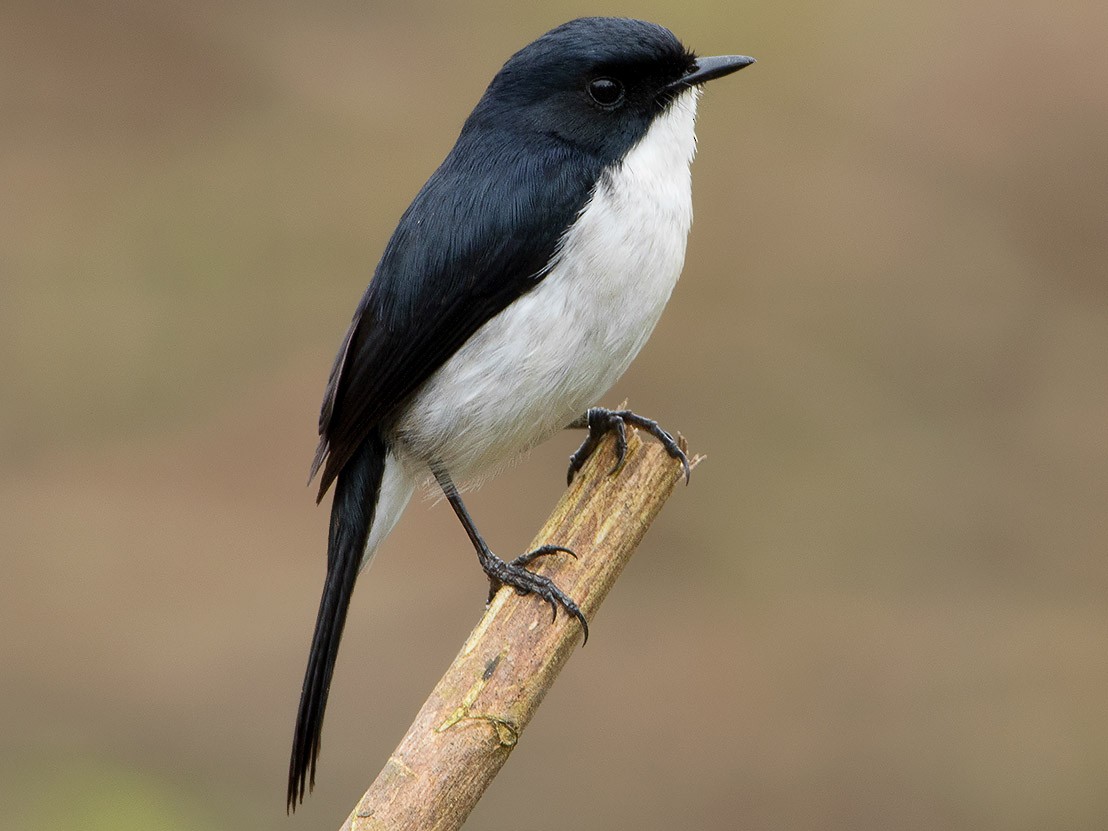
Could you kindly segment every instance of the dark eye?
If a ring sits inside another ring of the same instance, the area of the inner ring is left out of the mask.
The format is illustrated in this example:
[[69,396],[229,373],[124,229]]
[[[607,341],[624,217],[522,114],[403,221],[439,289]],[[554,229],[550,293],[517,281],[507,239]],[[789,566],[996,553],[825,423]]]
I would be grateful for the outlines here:
[[586,89],[594,102],[603,107],[613,107],[622,102],[624,95],[623,85],[617,80],[606,77],[602,77],[591,80]]

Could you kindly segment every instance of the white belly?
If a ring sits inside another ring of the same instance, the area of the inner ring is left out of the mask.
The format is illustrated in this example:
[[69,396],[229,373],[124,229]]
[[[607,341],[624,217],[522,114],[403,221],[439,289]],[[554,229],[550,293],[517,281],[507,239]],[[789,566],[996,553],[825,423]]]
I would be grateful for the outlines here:
[[482,327],[422,387],[395,426],[396,451],[413,463],[439,460],[458,482],[484,477],[546,439],[597,402],[627,368],[653,331],[681,271],[692,213],[689,164],[695,151],[694,127],[697,89],[682,94],[619,165],[603,175],[584,210],[563,239],[555,266],[536,288],[516,301]]

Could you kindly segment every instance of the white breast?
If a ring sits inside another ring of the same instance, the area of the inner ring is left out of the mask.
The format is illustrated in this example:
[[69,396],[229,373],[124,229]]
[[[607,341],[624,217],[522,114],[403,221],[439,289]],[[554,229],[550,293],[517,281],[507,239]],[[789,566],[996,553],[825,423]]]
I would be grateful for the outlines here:
[[422,388],[397,424],[398,450],[411,461],[440,460],[458,482],[484,477],[561,429],[599,399],[623,373],[649,337],[681,272],[692,214],[690,164],[695,151],[694,125],[698,90],[690,89],[673,102],[620,164],[603,174],[584,210],[564,236],[555,265],[541,283],[483,326]]

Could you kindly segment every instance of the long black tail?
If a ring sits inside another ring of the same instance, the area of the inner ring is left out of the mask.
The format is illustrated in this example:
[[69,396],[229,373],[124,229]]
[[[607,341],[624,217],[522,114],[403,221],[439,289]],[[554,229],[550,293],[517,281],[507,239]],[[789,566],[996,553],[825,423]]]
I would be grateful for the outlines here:
[[337,479],[333,500],[329,532],[327,573],[313,637],[297,717],[290,762],[286,808],[292,812],[305,795],[306,783],[309,791],[314,785],[316,765],[321,745],[322,726],[330,683],[353,589],[373,519],[383,476],[387,447],[376,431],[368,437],[344,466]]

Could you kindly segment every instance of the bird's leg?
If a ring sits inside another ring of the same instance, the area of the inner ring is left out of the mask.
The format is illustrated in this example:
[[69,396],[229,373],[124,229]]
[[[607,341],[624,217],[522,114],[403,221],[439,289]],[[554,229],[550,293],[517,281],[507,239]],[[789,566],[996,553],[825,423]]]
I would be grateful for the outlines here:
[[476,551],[480,564],[490,581],[490,590],[488,598],[490,602],[498,589],[503,585],[512,586],[519,594],[533,594],[550,604],[555,618],[559,604],[581,623],[584,633],[584,644],[588,638],[588,623],[578,605],[548,578],[528,570],[526,566],[536,558],[550,553],[561,552],[577,556],[572,550],[560,546],[545,545],[524,554],[509,562],[504,561],[493,553],[481,536],[461,499],[457,489],[449,475],[441,466],[433,465],[432,470],[447,499],[461,522]]
[[567,428],[587,428],[589,433],[576,452],[571,455],[567,476],[567,484],[572,483],[574,477],[595,450],[607,432],[616,431],[616,463],[608,475],[616,474],[624,464],[627,449],[626,424],[646,431],[656,438],[670,455],[682,463],[687,484],[691,474],[691,468],[687,457],[674,438],[656,422],[627,410],[610,410],[599,407],[594,407],[569,424]]

